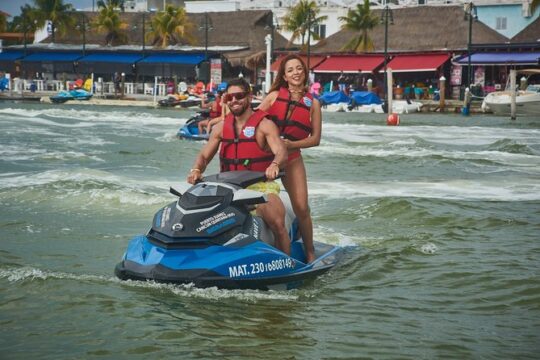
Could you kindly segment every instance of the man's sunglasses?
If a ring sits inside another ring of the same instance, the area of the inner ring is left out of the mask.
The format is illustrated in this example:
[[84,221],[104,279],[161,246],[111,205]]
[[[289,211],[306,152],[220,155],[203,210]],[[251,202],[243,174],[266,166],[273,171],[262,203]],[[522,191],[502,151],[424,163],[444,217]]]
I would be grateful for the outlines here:
[[224,95],[224,100],[225,102],[229,102],[233,100],[233,98],[237,100],[241,100],[245,98],[249,93],[247,92],[237,92],[235,93],[228,93]]

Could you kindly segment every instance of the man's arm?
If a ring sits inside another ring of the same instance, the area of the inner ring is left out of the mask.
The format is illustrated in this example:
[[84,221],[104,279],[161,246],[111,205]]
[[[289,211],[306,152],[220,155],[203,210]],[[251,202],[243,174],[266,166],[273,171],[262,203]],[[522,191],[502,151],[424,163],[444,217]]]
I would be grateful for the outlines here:
[[270,181],[276,178],[279,172],[280,168],[284,168],[286,164],[288,154],[284,143],[279,135],[279,130],[275,124],[271,120],[264,118],[260,123],[258,127],[262,132],[265,138],[266,143],[269,147],[272,152],[275,156],[274,159],[270,165],[266,170],[266,176]]
[[262,101],[257,108],[257,110],[259,110],[268,111],[277,98],[279,93],[278,91],[274,91],[270,93],[262,100]]
[[208,163],[212,160],[218,149],[221,142],[223,125],[223,121],[222,123],[216,125],[211,133],[209,137],[208,143],[203,147],[197,156],[195,161],[187,177],[187,182],[191,184],[195,184],[198,180],[202,179],[202,175],[206,168]]

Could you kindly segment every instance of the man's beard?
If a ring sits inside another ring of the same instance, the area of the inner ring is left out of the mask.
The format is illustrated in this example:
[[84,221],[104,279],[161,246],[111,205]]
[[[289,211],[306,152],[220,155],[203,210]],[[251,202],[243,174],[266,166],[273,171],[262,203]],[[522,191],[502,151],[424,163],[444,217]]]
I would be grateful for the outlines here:
[[231,113],[235,116],[237,117],[240,116],[246,112],[249,107],[249,103],[247,102],[245,102],[242,106],[241,108],[236,109],[230,108]]

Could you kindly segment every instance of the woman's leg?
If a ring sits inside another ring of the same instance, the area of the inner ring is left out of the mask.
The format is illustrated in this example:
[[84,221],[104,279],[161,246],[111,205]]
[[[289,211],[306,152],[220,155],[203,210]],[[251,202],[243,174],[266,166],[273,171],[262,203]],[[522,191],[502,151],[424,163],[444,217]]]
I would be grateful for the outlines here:
[[307,263],[309,263],[315,260],[313,241],[313,226],[308,203],[308,193],[306,172],[302,157],[300,157],[290,161],[287,165],[285,175],[282,179],[282,182],[289,195],[293,209],[297,218],[304,245]]

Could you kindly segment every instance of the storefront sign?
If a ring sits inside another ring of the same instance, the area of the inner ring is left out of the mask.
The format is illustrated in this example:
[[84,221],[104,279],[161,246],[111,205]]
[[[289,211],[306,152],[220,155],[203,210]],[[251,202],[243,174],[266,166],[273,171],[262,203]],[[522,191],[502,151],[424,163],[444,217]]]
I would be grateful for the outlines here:
[[475,68],[474,80],[474,84],[479,84],[483,86],[485,85],[485,67],[483,66],[479,66]]
[[220,84],[222,81],[222,66],[221,59],[211,59],[210,68],[210,78],[212,83],[215,84]]
[[452,68],[451,73],[450,84],[454,86],[458,86],[461,85],[462,71],[462,66],[460,65],[453,65]]

